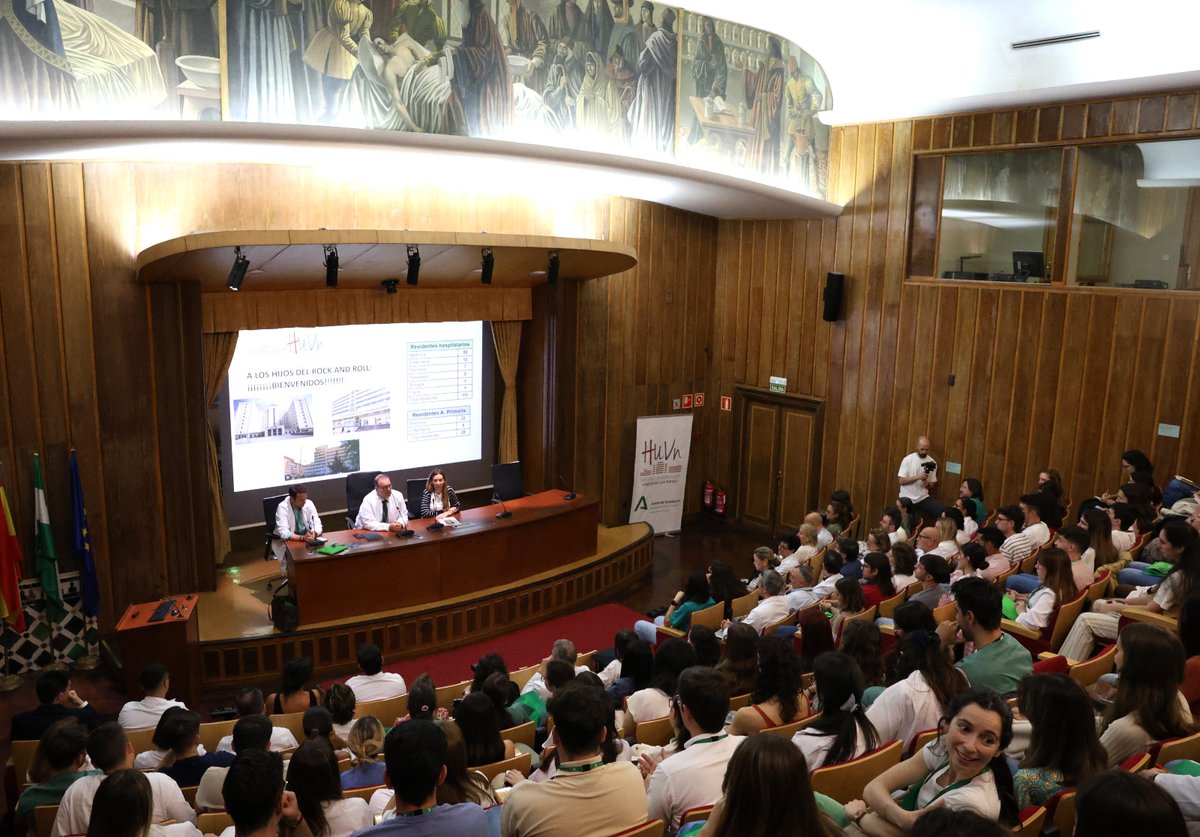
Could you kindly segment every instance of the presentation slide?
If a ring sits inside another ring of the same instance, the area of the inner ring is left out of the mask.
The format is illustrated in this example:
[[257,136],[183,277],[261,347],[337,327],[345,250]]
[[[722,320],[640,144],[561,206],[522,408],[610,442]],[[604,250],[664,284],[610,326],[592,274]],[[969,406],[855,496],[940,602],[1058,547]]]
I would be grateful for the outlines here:
[[341,478],[355,471],[397,471],[481,459],[484,413],[482,408],[483,324],[479,322],[389,324],[241,331],[228,375],[230,447],[234,492],[247,491],[299,481],[307,483]]

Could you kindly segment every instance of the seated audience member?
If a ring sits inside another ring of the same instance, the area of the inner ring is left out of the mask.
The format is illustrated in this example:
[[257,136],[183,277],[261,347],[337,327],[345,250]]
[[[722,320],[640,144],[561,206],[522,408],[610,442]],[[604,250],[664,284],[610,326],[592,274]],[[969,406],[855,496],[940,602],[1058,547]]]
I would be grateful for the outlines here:
[[[986,818],[1010,826],[1016,822],[1018,813],[1013,792],[1012,777],[1004,752],[1012,738],[1012,713],[1006,702],[988,687],[975,687],[959,695],[951,702],[939,725],[940,736],[915,755],[886,770],[867,785],[862,799],[845,804],[845,811],[865,834],[874,835],[909,833],[927,809],[941,807],[953,810],[971,810]],[[906,788],[905,794],[892,796]]]
[[[1054,547],[1043,547],[1042,551],[1054,549],[1065,554],[1076,592],[1083,592],[1092,584],[1095,575],[1093,570],[1094,554],[1088,552],[1090,540],[1086,531],[1079,527],[1074,525],[1065,527],[1056,533],[1052,539]],[[1042,584],[1038,575],[1021,573],[1007,579],[1007,588],[1027,595]],[[1070,599],[1060,599],[1065,602]]]
[[1013,781],[1018,810],[1033,805],[1041,805],[1061,789],[1076,787],[1083,780],[1106,769],[1107,757],[1098,737],[1090,700],[1084,688],[1065,674],[1029,675],[1022,680],[1018,693],[1018,707],[1022,716],[1029,720],[1032,728],[1030,740]]
[[891,566],[887,555],[880,552],[870,552],[863,558],[863,581],[862,590],[866,606],[874,607],[883,601],[894,597],[898,592],[892,578]]
[[936,631],[925,628],[906,632],[898,641],[892,682],[870,705],[866,715],[876,729],[880,740],[886,742],[898,738],[902,740],[906,751],[910,749],[918,734],[936,727],[952,700],[969,687],[965,675],[948,661],[942,650]]
[[861,672],[857,664],[848,656],[839,652],[829,652],[818,657],[814,664],[816,699],[821,711],[817,719],[793,735],[792,741],[801,751],[810,770],[843,763],[876,748],[881,742],[861,703],[864,687]]
[[1001,550],[1001,546],[1005,540],[1004,536],[996,526],[985,526],[980,528],[975,542],[983,547],[986,557],[986,565],[981,571],[981,576],[989,581],[994,581],[1002,574],[1010,569],[1011,565],[1008,558]]
[[835,538],[846,532],[852,520],[852,515],[843,502],[832,500],[827,505],[826,509],[827,529]]
[[322,705],[324,692],[318,687],[307,688],[307,684],[311,681],[313,671],[312,660],[308,658],[294,658],[285,663],[282,671],[279,692],[268,695],[266,701],[272,715],[303,712],[308,708]]
[[[256,687],[244,687],[238,691],[235,701],[235,708],[239,719],[244,717],[264,715],[265,703],[262,691]],[[293,734],[287,727],[271,727],[270,749],[274,751],[292,750],[299,745]],[[216,749],[217,752],[232,752],[233,734],[221,738]]]
[[835,589],[829,599],[822,602],[823,608],[832,611],[831,627],[835,636],[839,636],[846,617],[861,613],[868,608],[864,598],[862,585],[855,578],[843,577],[835,585]]
[[[394,791],[394,807],[380,824],[360,833],[364,835],[381,835],[401,834],[413,837],[443,837],[448,834],[457,837],[488,837],[488,818],[481,806],[473,801],[447,802],[443,800],[443,789],[450,779],[447,731],[455,725],[451,722],[442,726],[426,720],[408,720],[394,727],[389,733],[384,744],[388,784]],[[457,779],[470,785],[464,766],[463,775]],[[482,797],[482,789],[476,788]]]
[[952,507],[943,511],[935,524],[938,534],[939,542],[935,551],[950,560],[958,553],[960,545],[958,541],[958,534],[961,530],[961,513]]
[[293,792],[285,790],[282,760],[278,754],[255,749],[241,753],[229,768],[222,791],[227,812],[233,821],[233,828],[227,830],[221,837],[276,837],[283,832],[292,837],[312,837]]
[[550,692],[545,680],[545,668],[547,663],[553,659],[561,660],[573,666],[577,672],[591,670],[586,666],[577,666],[578,653],[574,642],[568,639],[559,639],[554,642],[550,655],[543,659],[539,671],[535,672],[525,686],[520,690],[521,694],[536,693],[544,702],[549,699]]
[[814,511],[807,514],[804,519],[804,523],[808,524],[816,530],[817,542],[818,547],[827,547],[833,542],[834,538],[833,534],[826,528],[826,522],[823,516],[818,512]]
[[[780,565],[780,571],[783,575],[792,566],[811,563],[813,556],[819,551],[820,547],[817,542],[817,530],[805,522],[799,528],[795,534],[789,537],[787,544],[790,555],[786,556]],[[798,544],[794,547],[790,544],[794,542]]]
[[847,512],[852,518],[854,515],[854,507],[849,492],[844,489],[837,489],[832,492],[830,496],[830,500],[842,503],[844,505]]
[[662,819],[670,833],[677,829],[684,814],[690,809],[715,803],[721,795],[721,788],[729,761],[745,737],[723,731],[724,721],[729,710],[730,696],[723,677],[711,668],[696,666],[683,670],[679,678],[677,696],[673,704],[673,718],[682,748],[656,765],[651,762],[648,790],[648,819]]
[[786,577],[788,571],[800,563],[800,559],[796,556],[796,552],[800,547],[800,538],[798,533],[785,534],[780,536],[776,549],[776,568],[778,572]]
[[745,595],[749,592],[745,584],[738,579],[726,562],[718,559],[711,562],[709,566],[708,575],[711,596],[715,602],[723,602],[725,606],[724,618],[731,619],[732,601]]
[[[755,688],[758,668],[757,663],[759,635],[752,627],[741,623],[734,623],[729,626],[725,642],[724,655],[716,667],[726,680],[731,695],[738,696],[751,692]],[[827,624],[827,620],[822,614],[822,618]]]
[[710,593],[708,578],[705,570],[693,570],[688,578],[683,589],[676,593],[664,616],[657,617],[652,621],[640,620],[633,626],[638,636],[650,643],[655,643],[657,636],[656,626],[666,625],[677,630],[686,631],[690,624],[691,615],[697,611],[712,607],[715,603]]
[[795,568],[790,572],[790,578],[784,580],[790,582],[790,589],[785,583],[784,594],[789,612],[808,608],[831,596],[838,581],[844,578],[839,572],[829,570],[830,565],[836,570],[838,560],[836,555],[831,554],[827,556],[830,564],[823,564],[822,571],[824,576],[817,584],[812,584],[811,568],[803,566]]
[[966,501],[964,505],[968,508],[970,517],[975,521],[978,526],[982,526],[988,512],[981,481],[975,478],[967,478],[960,484],[959,499]]
[[[132,768],[134,756],[131,744],[119,724],[111,722],[99,726],[87,735],[86,749],[93,767],[102,772],[83,776],[71,784],[63,794],[50,837],[81,834],[87,831],[97,790],[106,775]],[[159,823],[170,820],[181,822],[196,823],[196,813],[186,800],[176,783],[163,773],[150,772],[145,774],[148,781],[151,799],[150,823]]]
[[746,581],[747,590],[757,590],[761,588],[763,573],[769,570],[774,570],[777,565],[775,553],[768,547],[757,547],[752,554],[752,566],[755,573]]
[[340,774],[340,782],[343,790],[376,786],[384,783],[385,766],[378,758],[383,754],[384,731],[382,724],[374,716],[367,716],[356,720],[347,739],[347,748],[350,753],[351,767]]
[[921,590],[909,596],[909,601],[917,601],[923,603],[932,610],[938,607],[943,597],[951,594],[951,587],[949,582],[951,575],[951,568],[946,559],[939,555],[933,554],[927,554],[921,556],[918,560],[915,572],[915,579],[923,584]]
[[[1094,574],[1098,576],[1102,571],[1107,570],[1114,579],[1120,580],[1120,572],[1131,562],[1131,554],[1118,550],[1113,540],[1112,521],[1105,509],[1093,508],[1085,511],[1078,520],[1078,526],[1087,533],[1089,543],[1088,548],[1092,556],[1091,561]],[[1150,584],[1157,584],[1160,579],[1156,579]]]
[[1145,834],[1161,837],[1186,837],[1190,831],[1178,804],[1159,782],[1152,781],[1141,774],[1122,771],[1109,771],[1090,777],[1079,786],[1076,797],[1075,834],[1079,836]]
[[1148,750],[1154,741],[1191,734],[1194,719],[1180,689],[1184,679],[1184,650],[1179,638],[1161,626],[1144,623],[1132,623],[1122,630],[1117,639],[1116,663],[1119,675],[1115,694],[1101,721],[1101,742],[1107,753],[1109,766],[1115,766],[1131,755]]
[[[606,731],[604,740],[601,745],[601,759],[606,764],[620,760],[637,762],[638,754],[629,742],[619,737],[615,720],[615,709],[609,704],[606,714],[605,725]],[[547,740],[546,745],[548,755],[530,776],[533,781],[549,781],[557,772],[559,757],[552,745],[552,740]],[[602,691],[602,685],[593,673],[585,673],[577,676],[576,681]],[[510,784],[514,785],[525,778],[517,771],[509,771],[506,775]]]
[[89,731],[75,718],[66,718],[51,725],[42,736],[37,749],[38,756],[45,766],[45,772],[36,783],[25,789],[21,794],[15,807],[16,818],[32,823],[33,809],[38,805],[58,805],[69,786],[78,780],[91,775],[96,775],[98,771],[85,769],[87,757],[86,746]]
[[[783,596],[784,580],[772,570],[765,571],[761,592],[762,598],[756,607],[740,622],[751,626],[761,635],[765,628],[781,620],[791,612],[788,602]],[[729,619],[722,623],[723,628],[727,629],[731,623]]]
[[[234,726],[231,743],[232,751],[235,756],[245,754],[253,750],[268,751],[272,744],[273,730],[269,719],[262,715],[248,715],[238,720]],[[199,783],[195,800],[196,809],[202,812],[216,812],[225,810],[225,803],[222,794],[225,779],[230,767],[213,766],[204,771]]]
[[1152,503],[1152,496],[1150,488],[1145,484],[1132,481],[1119,488],[1116,497],[1116,502],[1126,504],[1134,515],[1136,527],[1139,532],[1151,532],[1157,520],[1158,514]]
[[695,664],[695,652],[683,639],[671,638],[660,645],[653,659],[652,674],[647,687],[630,695],[626,702],[626,711],[623,718],[618,717],[618,726],[624,727],[627,736],[632,736],[637,724],[643,721],[665,717],[670,714],[670,699],[675,693],[678,677],[683,670]]
[[1005,696],[1015,693],[1021,679],[1032,672],[1032,659],[1029,652],[1015,639],[1001,630],[1002,610],[1002,596],[997,586],[979,578],[967,578],[957,583],[953,588],[956,604],[956,622],[947,621],[938,626],[938,634],[943,647],[949,649],[956,643],[971,642],[975,649],[957,664],[973,687],[985,686]]
[[1000,548],[1002,553],[1008,558],[1010,565],[1019,563],[1030,555],[1035,547],[1022,530],[1025,520],[1025,515],[1020,506],[1014,505],[1000,507],[997,511],[994,523],[1004,536],[1004,540]]
[[1036,571],[1037,587],[1029,596],[1014,595],[1018,624],[1031,629],[1041,631],[1048,627],[1058,607],[1077,598],[1080,592],[1077,586],[1077,580],[1072,573],[1073,562],[1067,553],[1057,547],[1040,550],[1036,560]]
[[89,819],[86,829],[86,837],[203,837],[201,833],[191,821],[162,825],[153,819],[153,795],[151,783],[146,775],[134,769],[119,769],[105,777],[95,790]]
[[346,747],[345,740],[334,730],[331,713],[324,707],[311,707],[303,713],[302,722],[302,728],[307,740],[318,739],[324,739],[330,743],[331,748],[343,755]]
[[357,698],[354,692],[346,683],[334,683],[324,697],[324,706],[329,712],[334,734],[341,740],[345,741],[354,723],[357,707]]
[[652,672],[653,660],[653,652],[650,644],[635,636],[629,639],[622,660],[621,675],[616,682],[606,690],[617,709],[622,707],[626,698],[648,686]]
[[798,658],[790,644],[780,637],[768,636],[759,640],[757,671],[750,704],[737,710],[729,727],[731,734],[739,736],[755,734],[762,730],[794,722],[807,715],[807,704],[802,695],[802,676]]
[[716,667],[721,658],[721,645],[712,628],[702,625],[692,625],[688,631],[687,640],[696,653],[697,665],[712,667]]
[[1032,548],[1037,548],[1050,542],[1051,538],[1050,527],[1043,521],[1046,514],[1047,508],[1053,504],[1053,500],[1049,496],[1036,492],[1020,496],[1019,506],[1024,514],[1024,523],[1021,531],[1025,536]]
[[982,543],[969,542],[960,548],[955,560],[955,568],[952,573],[951,580],[952,585],[959,580],[966,577],[984,577],[983,573],[988,568],[987,555]]
[[462,733],[466,744],[469,767],[480,766],[515,757],[516,753],[514,742],[502,738],[499,716],[493,701],[484,692],[473,692],[462,699],[454,713],[454,719]]
[[947,510],[957,512],[962,518],[962,523],[955,538],[960,546],[972,541],[978,532],[979,524],[972,515],[974,505],[969,498],[959,497],[955,502],[953,509]]
[[907,540],[915,540],[915,536],[922,525],[922,519],[912,501],[906,497],[898,497],[897,507],[901,516],[901,521],[900,525],[903,531],[909,534]]
[[170,707],[186,707],[184,703],[166,698],[170,685],[170,676],[165,666],[160,663],[152,663],[144,668],[140,676],[140,682],[146,696],[143,700],[127,702],[119,712],[118,721],[122,727],[128,731],[152,728],[156,726],[160,717]]
[[1172,521],[1165,524],[1160,531],[1158,539],[1165,559],[1174,565],[1172,569],[1156,588],[1141,594],[1133,593],[1123,599],[1101,599],[1094,603],[1091,612],[1082,614],[1077,618],[1059,651],[1061,655],[1073,660],[1083,660],[1089,658],[1096,640],[1116,640],[1121,610],[1130,605],[1139,606],[1156,613],[1173,613],[1194,591],[1200,591],[1200,533],[1183,521]]
[[[878,626],[871,622],[853,622],[845,625],[839,638],[837,650],[853,659],[858,665],[862,674],[865,689],[870,692],[870,700],[874,698],[882,688],[884,681],[884,668],[882,634]],[[864,703],[864,707],[869,705],[869,700]]]
[[797,613],[796,642],[798,659],[802,674],[812,672],[814,660],[826,651],[834,651],[836,647],[830,621],[818,607],[809,607]]
[[892,544],[885,531],[879,528],[875,528],[868,530],[865,543],[868,553],[873,552],[878,552],[887,555],[891,550]]
[[328,742],[320,739],[311,739],[301,744],[290,760],[287,772],[287,788],[295,793],[298,806],[312,834],[333,837],[346,837],[356,830],[372,826],[373,820],[366,801],[358,798],[344,798],[339,778],[336,755]]
[[[512,694],[517,691],[508,676],[502,672],[494,672],[484,680],[481,691],[491,699],[498,714],[498,720],[502,729],[526,723],[533,719],[542,717],[544,713],[544,702],[534,693],[528,693],[520,700],[510,703]],[[576,674],[575,667],[564,660],[552,659],[544,664],[545,672],[544,678],[546,690],[553,694],[554,689]]]
[[[506,662],[499,654],[493,653],[484,654],[476,663],[471,664],[473,676],[472,682],[464,694],[481,690],[484,680],[493,673],[499,671],[508,676],[509,672]],[[552,656],[554,656],[552,648]]]
[[211,767],[228,767],[236,757],[231,753],[199,753],[200,715],[191,711],[172,713],[167,727],[166,738],[170,752],[165,758],[158,770],[169,776],[181,787],[197,786],[206,770]]
[[437,706],[436,686],[432,677],[425,672],[416,678],[410,688],[407,698],[407,715],[395,722],[411,719],[433,720],[446,711]]
[[[136,753],[134,767],[141,770],[156,770],[170,754],[171,747],[170,738],[173,727],[173,720],[176,715],[190,711],[182,707],[171,707],[164,712],[155,728],[151,741],[154,749]],[[198,750],[203,753],[204,749],[202,744]]]
[[895,507],[885,509],[880,521],[880,528],[886,533],[892,545],[898,542],[904,542],[908,540],[908,534],[903,528],[903,517],[899,508]]
[[[602,667],[598,675],[606,689],[612,686],[620,679],[622,671],[622,663],[629,640],[637,636],[631,628],[620,628],[614,636],[613,658]],[[710,593],[711,591],[711,568],[708,572],[710,583]]]
[[1112,534],[1113,543],[1119,551],[1128,551],[1132,550],[1143,533],[1138,526],[1135,514],[1130,506],[1125,503],[1115,503],[1107,507],[1107,512],[1113,529]]
[[914,546],[906,542],[902,542],[893,545],[889,554],[893,570],[893,582],[897,590],[905,589],[917,581],[915,573],[918,557]]
[[632,763],[623,760],[605,764],[601,756],[601,746],[606,736],[607,709],[604,696],[594,687],[581,682],[571,682],[555,695],[549,706],[554,722],[553,738],[560,758],[557,775],[549,782],[521,782],[514,787],[502,808],[500,833],[506,837],[566,837],[612,834],[642,823],[647,813],[647,798],[641,774]]
[[315,541],[323,533],[323,525],[315,505],[308,497],[307,487],[302,484],[289,485],[287,496],[276,506],[274,536],[269,546],[273,555],[278,562],[281,575],[286,576],[289,544],[306,544],[309,549],[316,549]]
[[839,573],[843,576],[859,580],[863,577],[862,563],[860,559],[858,542],[852,538],[843,536],[835,539],[826,552],[825,561],[826,571],[830,573]]
[[372,643],[364,643],[357,649],[357,660],[361,673],[350,678],[345,683],[353,691],[358,702],[385,700],[406,694],[407,688],[403,677],[397,673],[383,671],[383,661],[380,649]]
[[998,822],[986,818],[970,810],[964,809],[956,810],[944,807],[931,807],[918,818],[911,831],[912,837],[960,837],[965,834],[974,837],[1011,837],[1013,829],[1004,828]]
[[10,729],[10,741],[31,741],[40,739],[41,735],[54,723],[65,718],[74,718],[89,729],[94,729],[104,722],[101,716],[73,690],[67,673],[55,670],[48,670],[40,673],[35,689],[39,705],[34,709],[15,714],[12,718]]
[[1053,468],[1045,468],[1038,473],[1037,490],[1052,497],[1058,506],[1065,508],[1067,496],[1060,472]]
[[734,837],[780,835],[791,837],[832,837],[843,834],[841,827],[850,824],[839,803],[813,791],[809,778],[809,769],[801,752],[784,739],[773,735],[757,735],[745,739],[733,753],[721,787],[722,795],[714,806],[709,819],[700,832],[690,831],[689,836],[700,833],[708,837]]

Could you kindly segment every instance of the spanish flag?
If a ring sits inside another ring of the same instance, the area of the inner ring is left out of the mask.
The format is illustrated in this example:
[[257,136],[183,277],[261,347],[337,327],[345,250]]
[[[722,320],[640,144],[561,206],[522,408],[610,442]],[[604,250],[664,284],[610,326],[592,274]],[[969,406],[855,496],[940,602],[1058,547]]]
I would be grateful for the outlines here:
[[8,622],[15,631],[25,630],[25,619],[19,591],[19,585],[23,563],[22,553],[5,491],[0,483],[0,504],[3,510],[3,527],[0,531],[0,618]]

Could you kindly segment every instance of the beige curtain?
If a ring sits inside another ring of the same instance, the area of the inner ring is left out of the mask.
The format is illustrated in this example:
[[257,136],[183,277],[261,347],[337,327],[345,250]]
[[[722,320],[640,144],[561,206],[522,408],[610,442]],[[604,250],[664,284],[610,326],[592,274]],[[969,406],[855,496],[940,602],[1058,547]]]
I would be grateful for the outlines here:
[[491,323],[492,333],[498,362],[504,386],[498,444],[498,462],[503,463],[518,461],[517,418],[517,395],[516,386],[522,325],[522,321],[500,321]]
[[[205,404],[206,410],[211,408],[219,393],[233,356],[237,341],[237,332],[203,334]],[[220,564],[231,551],[231,541],[221,487],[216,442],[211,425],[207,425],[209,457],[208,478],[209,488],[213,501],[213,514],[212,521],[216,563]]]

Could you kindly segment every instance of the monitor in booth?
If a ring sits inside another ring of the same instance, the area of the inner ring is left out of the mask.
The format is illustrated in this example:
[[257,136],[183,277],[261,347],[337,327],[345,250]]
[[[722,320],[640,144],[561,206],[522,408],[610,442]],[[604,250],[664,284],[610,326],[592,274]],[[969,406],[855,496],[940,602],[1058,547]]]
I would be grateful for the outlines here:
[[517,499],[524,496],[523,484],[520,461],[510,463],[496,464],[492,466],[492,479],[495,498],[501,501],[507,501]]
[[1045,274],[1044,252],[1036,251],[1012,251],[1013,273],[1014,277],[1030,277],[1043,278]]

